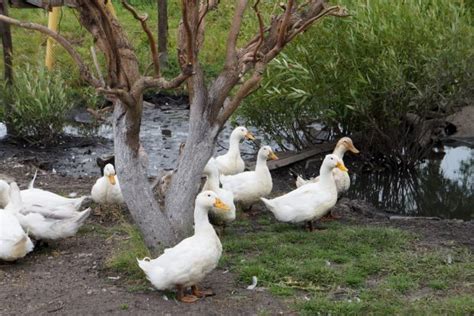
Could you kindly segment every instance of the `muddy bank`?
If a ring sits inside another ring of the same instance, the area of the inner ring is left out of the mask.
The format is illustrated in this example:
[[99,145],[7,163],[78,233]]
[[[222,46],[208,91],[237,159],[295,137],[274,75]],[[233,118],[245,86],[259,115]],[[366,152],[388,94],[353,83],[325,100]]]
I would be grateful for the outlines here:
[[[123,315],[170,315],[221,315],[292,314],[286,302],[272,296],[266,290],[250,291],[245,288],[249,285],[238,282],[235,276],[225,268],[217,269],[206,278],[202,285],[213,288],[217,295],[201,300],[195,304],[185,304],[176,302],[172,295],[153,290],[151,286],[147,289],[133,290],[122,282],[123,277],[105,268],[105,262],[111,257],[116,245],[125,236],[117,235],[106,237],[93,229],[88,229],[74,237],[51,244],[47,247],[36,250],[23,259],[14,264],[0,262],[0,315],[36,315],[41,314],[74,315],[102,315],[106,314]],[[43,172],[38,175],[36,186],[66,195],[70,193],[88,194],[96,178],[83,175],[80,179]],[[34,172],[34,167],[7,162],[0,166],[0,175],[17,181],[25,187]],[[86,224],[114,225],[111,220],[97,215],[97,207]]]

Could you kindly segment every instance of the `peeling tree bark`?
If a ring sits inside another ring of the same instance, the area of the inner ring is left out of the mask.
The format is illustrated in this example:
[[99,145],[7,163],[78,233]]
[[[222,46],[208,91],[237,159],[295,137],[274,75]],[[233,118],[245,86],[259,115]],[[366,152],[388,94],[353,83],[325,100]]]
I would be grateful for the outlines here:
[[[200,187],[202,170],[213,152],[217,136],[222,127],[244,98],[258,88],[266,66],[296,35],[327,15],[346,16],[345,10],[337,6],[328,7],[323,0],[308,0],[301,4],[294,0],[288,0],[281,14],[274,16],[269,26],[264,25],[258,8],[259,0],[255,1],[253,7],[259,21],[259,29],[256,36],[241,48],[236,47],[244,13],[248,6],[248,0],[236,0],[235,10],[227,41],[226,58],[223,70],[207,88],[199,59],[199,54],[204,38],[206,13],[218,6],[218,0],[182,0],[182,21],[179,33],[178,58],[182,72],[169,82],[161,77],[159,66],[155,61],[155,76],[151,77],[140,75],[137,56],[118,20],[106,10],[104,0],[76,0],[76,8],[79,13],[79,21],[94,37],[96,45],[106,57],[107,76],[105,85],[94,77],[88,66],[70,43],[64,37],[38,24],[22,22],[0,15],[0,21],[41,32],[52,37],[63,46],[77,64],[82,78],[114,102],[114,121],[115,159],[124,197],[133,219],[139,227],[151,252],[156,255],[163,247],[172,246],[190,233],[192,226],[194,199]],[[191,102],[189,131],[185,148],[178,165],[178,170],[173,179],[165,200],[166,209],[162,210],[153,195],[147,179],[147,158],[139,139],[143,102],[143,92],[147,89],[171,89],[177,87],[187,80]],[[155,60],[154,40],[146,24],[146,17],[138,15],[137,11],[125,1],[121,0],[123,4],[141,24],[148,37]]]

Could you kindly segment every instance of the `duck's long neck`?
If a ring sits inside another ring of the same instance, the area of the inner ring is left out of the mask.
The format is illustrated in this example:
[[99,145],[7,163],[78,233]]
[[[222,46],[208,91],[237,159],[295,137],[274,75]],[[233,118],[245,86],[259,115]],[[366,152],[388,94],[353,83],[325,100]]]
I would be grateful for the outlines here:
[[267,165],[267,161],[266,157],[260,157],[260,155],[257,159],[255,171],[259,173],[265,172],[269,172],[268,166]]
[[204,185],[203,190],[210,190],[215,192],[220,187],[219,184],[219,176],[218,171],[216,172],[213,171],[213,172],[208,173],[206,182]]
[[332,170],[327,168],[323,166],[321,166],[320,171],[320,182],[325,183],[334,183],[333,174],[332,175]]
[[194,215],[194,226],[195,234],[210,233],[208,232],[213,231],[213,227],[209,222],[208,215],[208,211],[200,206],[196,206],[195,208]]
[[239,136],[235,134],[231,134],[231,135],[229,143],[229,149],[227,154],[233,157],[241,156],[240,155],[240,138]]
[[345,152],[347,151],[345,147],[341,145],[337,146],[336,146],[335,150],[334,148],[333,154],[337,156],[338,158],[343,159]]

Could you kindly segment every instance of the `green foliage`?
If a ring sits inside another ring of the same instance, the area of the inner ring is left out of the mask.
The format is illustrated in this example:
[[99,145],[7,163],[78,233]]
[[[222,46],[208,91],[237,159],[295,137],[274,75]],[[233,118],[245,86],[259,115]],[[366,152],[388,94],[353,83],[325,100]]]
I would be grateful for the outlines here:
[[4,119],[9,129],[9,133],[16,137],[31,143],[54,143],[62,132],[65,124],[67,112],[71,109],[71,103],[66,92],[67,88],[59,72],[48,72],[44,67],[32,67],[28,65],[23,68],[17,70],[13,87],[5,83],[2,87],[2,100],[5,106]]
[[239,113],[251,125],[259,127],[282,146],[288,147],[288,143],[299,149],[315,138],[309,132],[308,125],[313,122],[320,122],[339,133],[362,132],[367,136],[367,145],[373,146],[378,142],[396,142],[406,138],[405,129],[400,128],[406,113],[411,112],[424,116],[428,110],[445,112],[474,92],[471,83],[474,77],[474,28],[472,22],[472,12],[460,1],[429,0],[425,1],[337,1],[347,7],[352,16],[344,19],[328,18],[304,34],[269,66],[261,89],[248,98]]
[[[325,230],[309,233],[297,226],[272,222],[261,226],[254,222],[253,227],[240,224],[248,219],[241,219],[236,222],[233,230],[228,230],[223,240],[224,267],[238,274],[242,282],[249,283],[253,276],[257,276],[259,285],[267,288],[275,295],[296,297],[296,305],[300,312],[307,315],[324,314],[392,314],[419,313],[425,310],[438,314],[453,311],[463,314],[472,311],[474,300],[470,295],[470,284],[463,281],[474,277],[473,254],[464,248],[440,249],[429,249],[417,247],[417,237],[399,229],[331,224]],[[455,259],[448,265],[446,260],[448,255]]]

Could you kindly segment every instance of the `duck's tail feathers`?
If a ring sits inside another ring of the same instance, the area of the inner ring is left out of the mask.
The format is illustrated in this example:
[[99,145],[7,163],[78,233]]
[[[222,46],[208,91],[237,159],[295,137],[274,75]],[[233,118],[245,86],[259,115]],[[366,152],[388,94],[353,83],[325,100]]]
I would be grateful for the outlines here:
[[79,214],[76,218],[75,223],[79,224],[77,225],[80,226],[81,226],[89,216],[91,212],[91,210],[92,209],[88,208],[87,209],[79,213]]
[[[152,265],[151,260],[149,257],[145,257],[141,260],[137,258],[136,259],[139,266],[144,272],[148,274],[152,268]],[[159,267],[154,267],[157,269],[162,269]]]
[[268,199],[261,197],[261,201],[265,204],[268,209],[273,212],[273,208],[274,208],[272,201]]
[[22,202],[20,190],[16,182],[11,182],[13,183],[10,183],[10,196],[9,204],[5,207],[15,211],[20,211],[20,210],[22,206]]
[[308,180],[303,179],[301,176],[297,176],[297,177],[295,181],[296,187],[298,188],[306,184],[307,184]]
[[36,168],[35,173],[32,180],[30,182],[28,186],[28,189],[33,189],[34,187],[34,183],[36,179],[38,170]]

